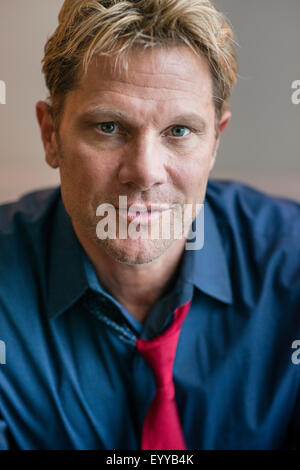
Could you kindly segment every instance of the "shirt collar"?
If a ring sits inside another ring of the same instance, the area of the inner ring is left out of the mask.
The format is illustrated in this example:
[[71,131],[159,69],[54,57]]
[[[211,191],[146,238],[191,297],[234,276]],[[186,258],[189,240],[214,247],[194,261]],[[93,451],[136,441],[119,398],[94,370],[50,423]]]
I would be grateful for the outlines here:
[[[206,195],[204,202],[204,208],[200,209],[204,211],[204,242],[202,248],[197,250],[186,250],[184,259],[182,275],[183,279],[194,284],[200,291],[221,301],[229,304],[233,303],[232,290],[228,265],[223,244],[215,216],[212,208]],[[193,222],[192,228],[195,233],[196,228],[195,223],[201,224],[199,213],[197,217]]]
[[[66,211],[60,195],[53,223],[53,228],[49,256],[50,264],[49,269],[48,296],[47,305],[49,317],[55,317],[73,305],[86,291],[91,286],[88,280],[82,256],[82,248],[76,236],[69,216]],[[204,243],[202,248],[197,250],[185,250],[182,266],[181,280],[191,283],[197,287],[200,291],[221,301],[229,304],[233,302],[229,271],[221,237],[211,205],[206,197],[204,201]],[[192,224],[193,232],[196,228],[195,222],[199,223],[199,214]]]

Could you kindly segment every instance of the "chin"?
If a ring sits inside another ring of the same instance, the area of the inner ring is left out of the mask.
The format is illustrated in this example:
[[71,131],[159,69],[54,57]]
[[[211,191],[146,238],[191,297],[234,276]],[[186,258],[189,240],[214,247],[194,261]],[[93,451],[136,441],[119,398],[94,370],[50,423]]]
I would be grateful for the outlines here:
[[128,239],[124,240],[118,239],[111,239],[101,240],[97,239],[97,244],[103,248],[110,257],[121,263],[133,265],[138,264],[146,264],[151,262],[163,255],[173,243],[175,240],[148,240],[140,239],[134,240]]

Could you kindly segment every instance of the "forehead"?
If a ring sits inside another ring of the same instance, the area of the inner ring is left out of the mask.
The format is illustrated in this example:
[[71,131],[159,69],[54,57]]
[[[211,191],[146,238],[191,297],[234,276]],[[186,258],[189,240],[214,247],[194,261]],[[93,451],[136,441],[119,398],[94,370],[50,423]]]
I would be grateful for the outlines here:
[[103,56],[95,56],[92,60],[86,73],[81,77],[78,87],[67,95],[66,105],[74,111],[80,112],[101,105],[108,106],[114,104],[118,107],[128,108],[133,104],[137,112],[139,108],[141,113],[155,109],[158,113],[178,107],[177,111],[184,111],[188,108],[192,111],[202,108],[213,108],[212,81],[210,70],[205,57],[198,56],[185,46],[174,46],[166,48],[158,47],[144,50],[136,49],[130,52],[128,56],[128,67],[126,71],[123,67],[115,67],[114,59]]

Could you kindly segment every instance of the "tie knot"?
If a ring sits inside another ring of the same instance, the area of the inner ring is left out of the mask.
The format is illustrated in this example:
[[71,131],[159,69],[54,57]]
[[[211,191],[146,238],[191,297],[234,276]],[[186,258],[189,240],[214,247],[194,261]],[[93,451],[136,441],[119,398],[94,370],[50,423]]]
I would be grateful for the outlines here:
[[173,366],[179,337],[182,324],[189,310],[191,304],[191,300],[185,304],[177,308],[174,313],[174,320],[162,334],[150,340],[138,339],[136,345],[137,348],[153,372],[155,379],[157,389],[168,394],[173,395],[174,393],[174,389],[172,375]]

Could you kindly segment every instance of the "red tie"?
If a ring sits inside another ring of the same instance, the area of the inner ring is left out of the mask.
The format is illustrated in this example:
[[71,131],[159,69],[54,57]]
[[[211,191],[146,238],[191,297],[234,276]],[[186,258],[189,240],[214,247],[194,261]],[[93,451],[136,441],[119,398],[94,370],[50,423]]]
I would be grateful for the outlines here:
[[190,308],[191,300],[184,305],[176,309],[174,313],[174,319],[170,326],[160,335],[150,340],[138,339],[136,344],[137,348],[151,369],[154,375],[156,386],[156,393],[147,413],[145,419],[142,432],[141,450],[186,450],[186,446],[178,414],[175,398],[175,392],[172,374],[173,365],[181,326]]

